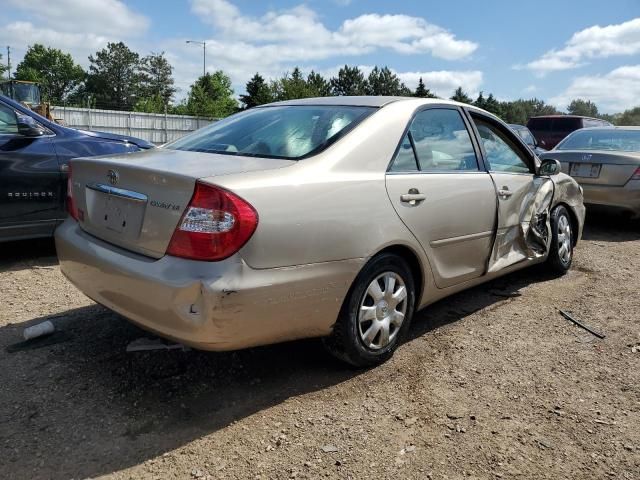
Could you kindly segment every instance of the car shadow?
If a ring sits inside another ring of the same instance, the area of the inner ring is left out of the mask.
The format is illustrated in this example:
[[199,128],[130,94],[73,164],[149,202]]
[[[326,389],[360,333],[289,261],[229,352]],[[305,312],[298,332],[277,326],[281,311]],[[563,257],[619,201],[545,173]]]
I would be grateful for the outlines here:
[[58,264],[58,260],[56,254],[55,244],[53,238],[44,238],[40,239],[35,239],[7,242],[2,244],[2,248],[0,248],[0,272],[37,267],[50,267]]
[[614,212],[598,209],[590,208],[587,212],[583,234],[583,240],[594,241],[617,242],[622,242],[635,241],[640,239],[640,219],[630,219],[628,216]]
[[[124,348],[133,340],[150,335],[99,305],[91,305],[62,313],[54,319],[58,331],[52,337],[28,344],[20,343],[23,328],[50,317],[43,317],[0,328],[0,422],[0,448],[6,448],[0,458],[0,477],[11,477],[20,471],[32,478],[44,477],[53,479],[94,477],[122,470],[176,449],[233,423],[305,394],[323,390],[361,375],[365,371],[348,368],[327,356],[316,339],[224,353],[179,350],[127,353]],[[408,342],[428,335],[439,328],[499,302],[514,299],[523,286],[552,278],[535,266],[446,298],[419,312],[410,331]],[[296,403],[301,421],[305,421],[304,404]]]

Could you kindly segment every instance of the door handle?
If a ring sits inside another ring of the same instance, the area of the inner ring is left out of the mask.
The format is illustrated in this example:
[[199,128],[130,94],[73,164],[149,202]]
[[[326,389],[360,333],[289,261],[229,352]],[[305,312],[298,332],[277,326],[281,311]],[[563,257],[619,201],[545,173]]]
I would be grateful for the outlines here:
[[513,194],[506,186],[503,186],[498,192],[499,196],[500,196],[506,199],[507,198],[511,197]]
[[415,204],[419,202],[423,201],[427,198],[425,194],[417,193],[408,193],[406,194],[402,194],[400,197],[401,202]]

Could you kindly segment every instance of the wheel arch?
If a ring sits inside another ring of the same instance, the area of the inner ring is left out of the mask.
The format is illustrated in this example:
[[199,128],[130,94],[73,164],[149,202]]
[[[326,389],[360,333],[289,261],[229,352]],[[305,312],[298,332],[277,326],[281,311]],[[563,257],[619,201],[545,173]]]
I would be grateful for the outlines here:
[[422,299],[424,286],[425,286],[425,270],[418,254],[409,246],[402,244],[393,244],[383,248],[370,257],[367,263],[378,256],[387,253],[396,255],[405,260],[412,274],[412,278],[414,282],[415,290],[415,297],[416,307],[420,305]]

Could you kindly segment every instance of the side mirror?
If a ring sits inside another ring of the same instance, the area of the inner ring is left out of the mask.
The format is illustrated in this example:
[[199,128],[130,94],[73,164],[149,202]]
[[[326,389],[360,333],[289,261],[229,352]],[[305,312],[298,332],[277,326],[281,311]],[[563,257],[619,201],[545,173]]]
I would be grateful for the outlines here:
[[44,129],[31,117],[27,115],[17,114],[17,125],[18,133],[23,136],[28,137],[37,137],[42,136],[46,133]]
[[561,172],[561,165],[559,161],[554,159],[543,159],[538,169],[538,175],[545,176],[556,175]]

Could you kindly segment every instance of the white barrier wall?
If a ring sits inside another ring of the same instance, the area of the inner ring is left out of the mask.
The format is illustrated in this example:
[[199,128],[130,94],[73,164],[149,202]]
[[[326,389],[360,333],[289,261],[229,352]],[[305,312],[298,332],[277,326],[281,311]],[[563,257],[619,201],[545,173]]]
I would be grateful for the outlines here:
[[205,126],[216,120],[201,117],[165,114],[159,114],[110,110],[103,110],[72,107],[51,106],[51,114],[56,119],[62,119],[65,125],[78,129],[100,131],[136,137],[149,141],[155,144],[161,144],[177,139],[190,132]]

